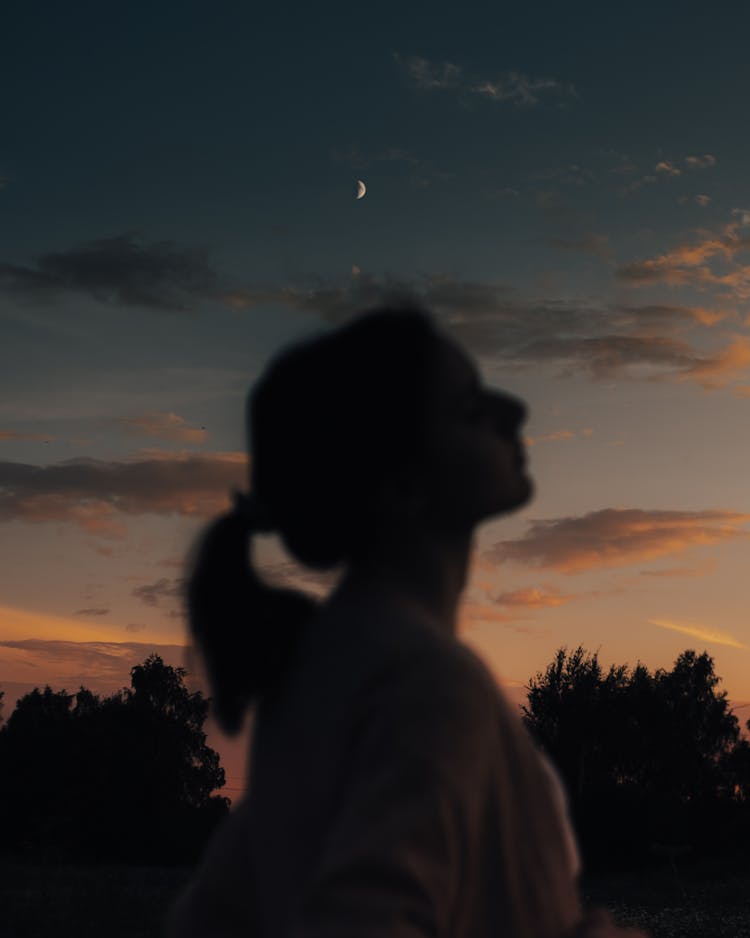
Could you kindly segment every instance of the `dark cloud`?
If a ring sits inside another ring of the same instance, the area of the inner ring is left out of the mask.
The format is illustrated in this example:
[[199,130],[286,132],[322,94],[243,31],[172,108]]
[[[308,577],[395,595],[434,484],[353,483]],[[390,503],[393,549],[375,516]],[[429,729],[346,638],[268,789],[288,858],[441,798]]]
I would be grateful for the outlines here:
[[566,239],[554,237],[547,240],[549,245],[559,250],[567,252],[589,254],[608,261],[612,254],[607,235],[597,234],[589,234],[577,239]]
[[209,436],[205,426],[191,426],[183,417],[171,412],[148,412],[137,416],[125,418],[116,418],[112,421],[115,425],[122,426],[128,433],[188,444],[199,444],[205,442]]
[[173,579],[161,578],[155,582],[135,588],[132,592],[133,596],[141,600],[150,607],[160,607],[163,601],[182,597],[186,580],[182,578]]
[[562,98],[577,95],[574,86],[570,83],[547,77],[531,76],[523,72],[512,70],[492,79],[482,76],[468,75],[461,66],[451,62],[435,63],[418,56],[405,57],[394,52],[394,59],[418,89],[428,91],[442,90],[455,92],[467,96],[477,97],[496,102],[509,102],[519,106],[537,105],[543,96]]
[[682,553],[692,548],[722,543],[727,540],[749,536],[741,527],[750,519],[750,514],[719,510],[683,511],[625,509],[605,509],[578,516],[532,522],[526,534],[518,539],[499,542],[482,555],[486,559],[495,562],[516,562],[568,573],[577,573],[638,563],[664,556]]
[[0,288],[33,300],[50,300],[65,292],[88,295],[102,302],[169,311],[183,311],[188,309],[188,295],[212,295],[216,285],[216,276],[202,250],[184,248],[171,241],[139,243],[131,233],[91,241],[65,251],[41,255],[33,266],[0,263]]
[[106,615],[110,612],[109,608],[84,608],[74,612],[73,615],[98,616]]
[[169,456],[128,462],[76,459],[46,466],[0,461],[0,521],[20,520],[34,522],[60,521],[74,523],[90,533],[113,538],[123,537],[126,532],[116,516],[149,513],[166,515],[175,514],[191,517],[209,517],[227,508],[231,489],[246,484],[247,457],[241,453]]
[[656,379],[672,377],[691,377],[702,383],[701,374],[721,372],[725,367],[721,351],[708,355],[692,347],[680,334],[694,327],[711,325],[723,318],[724,313],[681,305],[658,304],[601,306],[550,301],[534,303],[522,300],[507,284],[464,280],[444,275],[426,275],[410,280],[374,276],[360,272],[344,285],[320,281],[277,289],[251,289],[236,291],[227,301],[239,307],[277,305],[315,314],[337,325],[364,309],[393,302],[410,301],[431,310],[443,326],[460,343],[479,356],[491,356],[511,369],[546,363],[562,367],[562,374],[583,373],[595,379],[635,376]]

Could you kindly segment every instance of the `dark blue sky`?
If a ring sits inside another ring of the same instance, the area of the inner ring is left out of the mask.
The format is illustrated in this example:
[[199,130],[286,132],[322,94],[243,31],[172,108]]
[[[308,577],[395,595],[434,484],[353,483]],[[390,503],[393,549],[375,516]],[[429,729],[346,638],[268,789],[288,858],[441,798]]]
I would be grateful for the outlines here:
[[[719,153],[723,170],[710,181],[717,208],[729,193],[735,201],[748,137],[741,104],[750,79],[745,40],[750,14],[681,5],[534,4],[517,10],[494,5],[379,4],[370,11],[344,4],[279,5],[260,10],[256,4],[14,4],[4,13],[1,170],[7,181],[0,195],[2,259],[23,262],[35,254],[126,231],[208,247],[224,268],[255,281],[310,274],[341,275],[353,262],[369,270],[459,270],[504,276],[548,233],[580,235],[581,226],[604,227],[627,248],[635,219],[652,228],[672,224],[677,211],[652,196],[647,210],[638,199],[602,198],[616,153],[628,158],[644,175],[660,160],[695,152]],[[461,67],[460,86],[499,80],[513,72],[574,87],[575,94],[541,91],[535,104],[495,100],[457,88],[421,88],[407,67],[416,57],[426,60],[437,77],[445,62]],[[522,199],[525,190],[545,188],[529,175],[562,170],[573,164],[592,176],[591,193],[578,193],[575,219],[542,212]],[[366,202],[353,204],[350,187],[360,175],[370,189]],[[509,188],[522,194],[493,200],[486,192]]]

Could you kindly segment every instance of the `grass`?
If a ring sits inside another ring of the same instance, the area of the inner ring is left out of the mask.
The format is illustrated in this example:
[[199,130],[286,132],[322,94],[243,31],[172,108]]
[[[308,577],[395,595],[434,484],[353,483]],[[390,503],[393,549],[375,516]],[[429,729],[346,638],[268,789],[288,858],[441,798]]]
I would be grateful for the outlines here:
[[[153,938],[162,938],[164,913],[190,875],[190,869],[123,866],[76,867],[67,865],[42,865],[0,859],[0,938]],[[750,866],[725,861],[677,870],[677,876],[671,869],[583,878],[582,891],[586,905],[603,905],[611,910],[619,924],[642,927],[654,938],[750,938]]]
[[171,902],[190,875],[190,869],[122,866],[76,867],[65,865],[33,865],[29,863],[3,861],[0,867],[0,938],[119,938],[162,938],[164,915]]
[[609,909],[620,925],[641,928],[654,938],[750,938],[750,867],[747,860],[743,862],[723,860],[689,866],[588,878],[584,877],[581,884],[584,901],[587,906],[603,905]]

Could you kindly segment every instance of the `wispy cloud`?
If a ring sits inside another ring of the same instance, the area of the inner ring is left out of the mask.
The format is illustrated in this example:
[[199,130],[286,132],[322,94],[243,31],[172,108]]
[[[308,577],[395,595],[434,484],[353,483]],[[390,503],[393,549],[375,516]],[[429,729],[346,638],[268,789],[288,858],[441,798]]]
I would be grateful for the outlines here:
[[698,156],[692,155],[685,157],[684,163],[691,169],[703,169],[715,166],[717,161],[714,155],[709,154],[705,154],[702,156]]
[[668,555],[679,554],[694,548],[719,544],[729,540],[749,537],[742,527],[750,518],[748,514],[721,510],[681,511],[609,508],[577,516],[532,522],[525,535],[517,539],[499,542],[484,553],[488,559],[497,562],[512,562],[552,569],[565,573],[575,573],[639,563]]
[[94,240],[64,251],[41,255],[32,266],[0,263],[0,289],[27,299],[48,302],[65,293],[85,295],[102,302],[167,311],[184,311],[189,309],[189,297],[213,295],[218,278],[208,262],[206,252],[199,249],[189,249],[169,241],[142,243],[130,232],[113,237]]
[[508,592],[501,593],[494,597],[494,601],[500,606],[522,609],[535,609],[560,606],[578,599],[576,595],[565,593],[553,587],[539,588],[528,587]]
[[110,612],[109,608],[97,607],[90,607],[77,610],[72,615],[97,616],[102,616],[106,615]]
[[585,428],[580,430],[575,430],[561,429],[541,436],[533,437],[524,437],[524,444],[530,447],[540,443],[551,442],[567,441],[581,437],[590,437],[593,433],[593,429]]
[[[720,232],[701,231],[697,241],[679,243],[671,250],[657,256],[633,262],[620,268],[616,273],[619,279],[635,286],[661,283],[673,286],[688,285],[704,289],[715,287],[724,288],[729,298],[744,299],[750,298],[750,265],[738,261],[738,257],[750,251],[750,234],[744,230],[750,220],[750,212],[745,222],[743,210],[735,210],[736,219],[727,224]],[[719,269],[714,265],[718,262],[724,266]]]
[[176,442],[197,444],[205,442],[209,435],[205,427],[199,427],[191,426],[183,417],[171,412],[149,412],[140,416],[127,418],[116,418],[113,422],[133,434],[159,438]]
[[443,326],[463,345],[480,356],[490,355],[510,370],[544,363],[561,368],[562,375],[583,373],[596,380],[609,379],[614,375],[649,380],[693,379],[707,389],[720,386],[721,372],[737,360],[726,348],[707,353],[692,346],[681,334],[693,328],[711,326],[729,315],[721,310],[676,304],[610,305],[602,306],[551,301],[530,302],[521,298],[506,284],[465,280],[445,275],[423,275],[412,280],[375,276],[359,270],[348,282],[311,281],[281,288],[249,288],[235,291],[227,300],[237,307],[280,306],[314,314],[334,323],[346,321],[362,310],[389,303],[412,302],[432,310]]
[[566,239],[555,237],[547,239],[547,243],[552,247],[565,252],[588,254],[606,260],[610,259],[612,252],[609,243],[608,235],[592,233],[576,239]]
[[130,687],[130,668],[142,663],[151,653],[159,654],[167,664],[182,666],[184,662],[184,647],[178,644],[158,644],[141,642],[75,641],[47,639],[0,640],[0,686],[6,678],[16,683],[26,683],[37,686],[49,684],[56,690],[64,689],[69,693],[75,693],[81,685],[97,692],[112,692],[122,687]]
[[451,91],[496,102],[509,102],[519,106],[537,105],[543,97],[552,96],[558,99],[577,95],[572,83],[549,77],[532,76],[516,70],[510,70],[499,76],[491,78],[467,74],[463,67],[453,62],[433,62],[418,56],[406,57],[394,52],[394,59],[405,72],[415,87],[425,91]]
[[656,164],[654,171],[658,174],[668,177],[673,177],[680,176],[682,171],[671,162],[664,160]]
[[716,558],[707,558],[703,563],[685,566],[673,567],[662,569],[645,569],[640,571],[640,575],[644,576],[660,578],[693,578],[703,576],[711,573],[715,571],[718,565]]
[[669,619],[657,618],[647,620],[652,624],[661,628],[681,633],[711,644],[718,644],[744,650],[747,646],[728,633],[716,630],[705,626],[682,622],[677,622]]
[[246,475],[247,458],[244,453],[216,455],[166,455],[162,457],[123,462],[88,459],[76,459],[45,466],[0,461],[0,521],[18,520],[35,523],[52,521],[72,523],[91,534],[114,539],[122,538],[126,532],[121,517],[148,513],[182,515],[188,517],[208,517],[228,508],[230,489],[243,485]]
[[53,441],[57,438],[55,436],[32,432],[26,432],[11,430],[0,430],[0,441],[23,441],[27,440],[32,441]]
[[171,580],[167,578],[161,578],[153,583],[143,585],[133,589],[132,595],[139,599],[147,605],[153,608],[172,605],[172,600],[182,598],[186,580],[182,577]]

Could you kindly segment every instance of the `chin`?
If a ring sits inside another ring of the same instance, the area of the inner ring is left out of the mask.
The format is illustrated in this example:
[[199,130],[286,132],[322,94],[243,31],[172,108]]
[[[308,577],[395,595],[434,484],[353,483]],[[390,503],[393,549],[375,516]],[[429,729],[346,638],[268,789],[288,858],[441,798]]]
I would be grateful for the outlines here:
[[529,503],[535,494],[535,490],[533,480],[528,476],[524,474],[519,476],[517,485],[513,493],[504,492],[504,497],[501,502],[497,505],[493,511],[489,512],[486,516],[488,518],[509,513],[519,509]]

